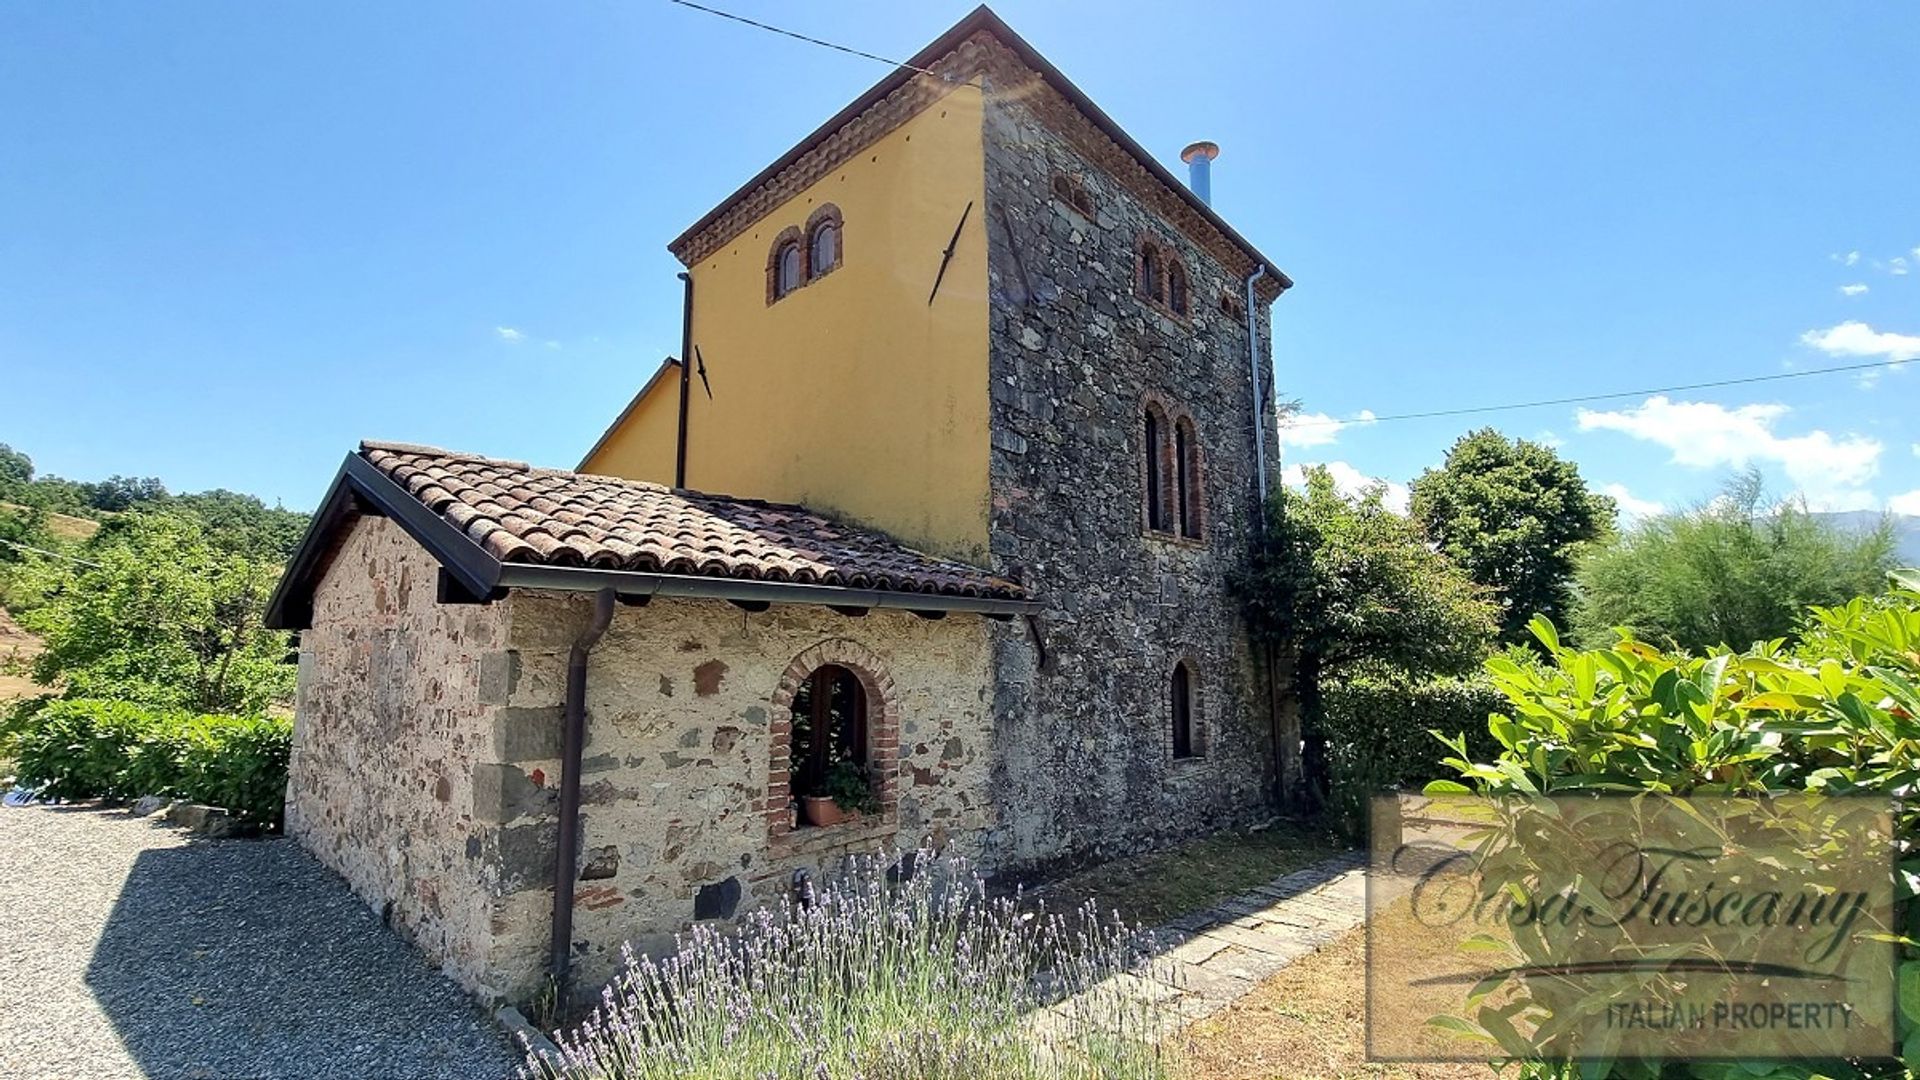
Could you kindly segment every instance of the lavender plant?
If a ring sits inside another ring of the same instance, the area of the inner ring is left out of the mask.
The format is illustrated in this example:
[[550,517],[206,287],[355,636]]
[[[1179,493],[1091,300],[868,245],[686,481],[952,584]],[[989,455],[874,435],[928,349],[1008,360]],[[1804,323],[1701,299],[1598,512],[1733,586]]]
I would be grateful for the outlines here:
[[880,856],[858,857],[802,899],[755,911],[732,935],[699,926],[661,961],[627,952],[625,966],[590,1019],[571,1032],[556,1033],[557,1061],[528,1052],[522,1080],[649,1080],[668,1077],[707,1080],[1164,1080],[1170,1068],[1157,1043],[1170,1018],[1167,963],[1154,959],[1150,936],[1114,917],[1101,919],[1090,905],[1067,917],[987,894],[983,879],[960,857],[920,851],[907,863]]

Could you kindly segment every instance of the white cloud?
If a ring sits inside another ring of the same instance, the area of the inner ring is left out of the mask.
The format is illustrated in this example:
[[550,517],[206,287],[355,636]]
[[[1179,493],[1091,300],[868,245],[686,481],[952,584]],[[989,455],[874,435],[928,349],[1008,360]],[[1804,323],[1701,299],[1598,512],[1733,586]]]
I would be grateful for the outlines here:
[[1300,413],[1282,418],[1279,431],[1279,442],[1282,447],[1305,447],[1326,445],[1334,442],[1341,431],[1347,428],[1372,422],[1375,414],[1369,410],[1362,410],[1353,420],[1342,420],[1323,413]]
[[1909,267],[1906,258],[1897,256],[1890,260],[1887,266],[1888,272],[1894,276],[1906,276],[1909,272]]
[[1839,291],[1845,295],[1850,297],[1864,294],[1869,291],[1869,286],[1863,283],[1856,283],[1839,286]]
[[502,340],[511,344],[518,344],[526,338],[523,332],[511,327],[500,326],[495,328],[496,335]]
[[1282,473],[1282,482],[1290,487],[1301,488],[1305,487],[1305,469],[1311,467],[1325,467],[1333,480],[1336,490],[1350,498],[1356,497],[1375,484],[1384,486],[1383,504],[1388,508],[1403,515],[1408,511],[1410,495],[1407,485],[1369,476],[1343,460],[1322,463],[1313,462],[1284,466]]
[[1830,260],[1849,267],[1857,265],[1860,259],[1860,254],[1857,250],[1848,252],[1844,256],[1836,253],[1829,256]]
[[550,350],[561,350],[562,344],[558,341],[550,340],[545,342],[545,347]]
[[1890,497],[1887,504],[1887,510],[1897,514],[1920,516],[1920,488],[1916,490]]
[[1864,485],[1876,474],[1883,445],[1876,439],[1851,433],[1839,438],[1817,429],[1798,436],[1781,436],[1774,431],[1775,424],[1791,411],[1785,404],[1757,404],[1728,408],[1716,403],[1676,401],[1656,395],[1635,408],[1603,412],[1581,409],[1575,414],[1580,431],[1611,430],[1667,448],[1675,464],[1701,469],[1761,463],[1776,464],[1816,510],[1856,509],[1877,504]]
[[1664,505],[1656,501],[1642,499],[1633,495],[1625,485],[1617,483],[1611,483],[1603,486],[1600,491],[1614,500],[1625,523],[1631,523],[1639,519],[1663,513]]
[[1822,330],[1810,330],[1802,334],[1800,340],[1804,344],[1834,356],[1880,357],[1890,361],[1905,361],[1920,358],[1920,336],[1876,331],[1868,324],[1857,321],[1847,321]]
[[1543,430],[1532,437],[1531,441],[1552,449],[1558,449],[1565,445],[1564,440],[1556,433],[1551,430]]

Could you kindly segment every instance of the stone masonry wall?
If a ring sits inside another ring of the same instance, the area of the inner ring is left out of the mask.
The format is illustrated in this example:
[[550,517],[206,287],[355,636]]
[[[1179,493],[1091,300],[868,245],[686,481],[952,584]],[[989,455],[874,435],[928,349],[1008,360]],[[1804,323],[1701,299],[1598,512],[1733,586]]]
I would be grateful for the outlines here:
[[[985,115],[990,236],[991,534],[995,570],[1017,576],[1048,605],[1032,627],[1017,623],[993,628],[997,680],[995,797],[1006,809],[1006,821],[990,840],[997,862],[1027,864],[1155,847],[1262,813],[1272,745],[1262,684],[1226,584],[1255,514],[1254,422],[1241,282],[1057,134],[1045,111],[1065,106],[1044,93],[992,94]],[[1188,540],[1146,532],[1143,409],[1150,400],[1192,417],[1201,449],[1202,539]],[[1144,239],[1179,253],[1189,281],[1189,317],[1134,296],[1135,254]],[[1171,753],[1169,675],[1183,656],[1194,668],[1196,759],[1175,760]],[[1054,192],[1056,174],[1083,188],[1092,205],[1075,208]],[[1273,454],[1276,434],[1269,411],[1261,433]]]
[[301,634],[298,695],[287,810],[287,832],[345,878],[356,893],[465,986],[478,986],[487,971],[491,904],[482,888],[479,868],[466,854],[475,834],[469,812],[475,766],[492,758],[491,705],[505,701],[508,675],[505,610],[499,607],[441,606],[435,603],[437,564],[399,528],[383,518],[363,518],[354,525],[315,594],[313,627]]
[[[729,920],[791,889],[796,870],[817,874],[845,854],[950,842],[968,852],[995,819],[989,795],[988,648],[982,618],[957,614],[934,622],[896,611],[849,618],[821,608],[781,606],[751,614],[719,601],[656,600],[643,607],[622,607],[590,660],[584,757],[582,846],[574,928],[578,989],[590,993],[617,969],[622,941],[653,951],[698,921]],[[550,927],[561,706],[568,648],[588,618],[588,597],[519,593],[507,600],[515,681],[506,706],[494,714],[495,762],[478,766],[474,816],[496,827],[480,841],[488,894],[493,897],[492,983],[510,998],[530,994],[546,964]],[[869,691],[870,761],[893,779],[893,809],[878,820],[821,829],[791,829],[786,784],[787,706],[794,688],[818,665],[831,662],[852,668]]]
[[[724,602],[658,600],[643,607],[621,606],[589,664],[581,847],[575,909],[576,991],[591,995],[616,970],[622,942],[657,950],[698,921],[730,920],[791,888],[797,871],[818,875],[849,853],[936,844],[974,853],[998,817],[990,798],[989,644],[983,618],[958,614],[933,622],[899,611],[852,617],[806,606],[750,614]],[[587,622],[591,600],[583,595],[517,593],[488,606],[437,606],[433,560],[389,521],[368,517],[355,525],[316,592],[314,627],[302,634],[301,676],[289,791],[288,830],[452,977],[482,998],[527,1001],[543,986],[551,924],[564,679],[568,650]],[[877,817],[831,828],[792,828],[786,784],[787,710],[795,687],[821,663],[841,663],[861,677],[869,700],[869,759],[888,782],[887,810]]]

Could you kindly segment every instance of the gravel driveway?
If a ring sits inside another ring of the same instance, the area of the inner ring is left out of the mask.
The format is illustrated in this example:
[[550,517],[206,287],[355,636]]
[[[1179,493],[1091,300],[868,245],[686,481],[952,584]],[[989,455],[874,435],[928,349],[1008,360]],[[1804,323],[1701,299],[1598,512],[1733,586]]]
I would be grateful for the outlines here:
[[176,828],[114,810],[82,806],[0,808],[0,1076],[96,1080],[127,1078],[230,1080],[258,1078],[488,1078],[512,1077],[516,1054],[476,1005],[397,937],[340,881],[289,840],[195,840]]

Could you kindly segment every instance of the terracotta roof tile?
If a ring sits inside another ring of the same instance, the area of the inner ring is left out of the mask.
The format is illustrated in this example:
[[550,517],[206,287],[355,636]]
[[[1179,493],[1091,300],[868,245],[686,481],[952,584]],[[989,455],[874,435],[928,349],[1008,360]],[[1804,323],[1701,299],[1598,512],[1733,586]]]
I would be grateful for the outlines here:
[[528,465],[414,445],[371,441],[361,444],[362,456],[430,510],[458,528],[497,560],[508,562],[824,584],[899,592],[1028,599],[1025,588],[976,567],[915,551],[873,530],[833,522],[802,507],[722,496],[599,475],[534,468]]

